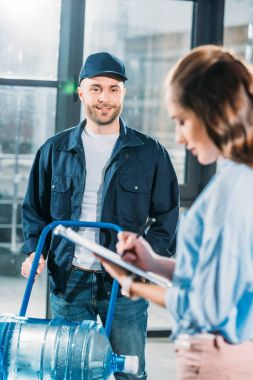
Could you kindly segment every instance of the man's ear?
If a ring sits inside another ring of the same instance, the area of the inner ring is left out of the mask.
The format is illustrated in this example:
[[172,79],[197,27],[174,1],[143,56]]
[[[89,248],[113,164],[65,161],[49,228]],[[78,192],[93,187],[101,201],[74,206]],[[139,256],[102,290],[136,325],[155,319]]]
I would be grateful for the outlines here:
[[79,98],[82,103],[83,99],[83,89],[79,86],[77,89],[77,91]]

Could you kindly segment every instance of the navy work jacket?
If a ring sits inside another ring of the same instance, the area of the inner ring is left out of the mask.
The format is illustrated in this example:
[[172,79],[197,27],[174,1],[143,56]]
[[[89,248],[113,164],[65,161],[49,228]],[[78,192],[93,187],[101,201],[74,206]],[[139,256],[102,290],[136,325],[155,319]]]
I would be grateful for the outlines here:
[[[146,238],[157,253],[168,256],[170,248],[175,236],[178,216],[179,198],[177,179],[167,151],[155,140],[129,127],[120,118],[120,134],[115,146],[104,176],[101,221],[115,223],[121,226],[124,230],[137,231],[146,220],[148,216],[155,217],[156,221],[147,232]],[[30,174],[27,190],[22,208],[24,238],[23,253],[28,254],[35,251],[41,233],[44,227],[52,221],[63,220],[80,220],[82,203],[85,187],[86,170],[85,163],[85,155],[81,135],[86,122],[84,121],[77,126],[59,133],[47,140],[37,152]],[[49,260],[47,261],[51,289],[55,292],[64,292],[69,273],[71,268],[74,252],[74,244],[57,236],[49,235],[42,254]],[[117,239],[116,232],[100,230],[100,244],[114,250]]]

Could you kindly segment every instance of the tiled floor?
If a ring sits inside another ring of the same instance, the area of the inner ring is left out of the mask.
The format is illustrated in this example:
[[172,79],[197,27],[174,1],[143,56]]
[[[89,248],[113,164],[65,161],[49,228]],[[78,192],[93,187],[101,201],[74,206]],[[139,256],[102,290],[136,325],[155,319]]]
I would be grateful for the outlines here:
[[175,356],[174,351],[173,344],[168,342],[168,340],[164,338],[151,338],[153,339],[148,339],[146,355],[147,363],[148,380],[176,380],[175,361]]
[[[168,339],[164,338],[149,338],[147,344],[147,352],[146,352],[148,376],[148,380],[175,380],[175,359],[173,349],[173,344],[169,343]],[[20,277],[8,276],[0,275],[0,287],[1,291],[0,296],[0,314],[5,313],[11,313],[18,314],[26,285],[26,280]],[[35,282],[29,304],[27,315],[31,317],[40,317],[44,318],[46,287],[46,279],[45,276]],[[153,305],[150,308],[149,328],[161,326],[169,329],[169,318],[165,310]]]

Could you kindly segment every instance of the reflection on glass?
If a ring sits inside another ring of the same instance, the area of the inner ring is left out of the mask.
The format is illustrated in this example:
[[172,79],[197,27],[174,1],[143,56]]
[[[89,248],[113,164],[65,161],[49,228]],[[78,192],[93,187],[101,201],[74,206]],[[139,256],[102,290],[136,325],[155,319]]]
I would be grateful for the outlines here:
[[0,77],[16,78],[43,79],[56,79],[57,71],[60,21],[60,12],[61,0],[27,0],[23,1],[17,0],[0,0]]
[[253,4],[252,0],[226,0],[225,5],[225,20],[224,41],[224,45],[234,51],[249,62],[253,64]]
[[252,18],[252,22],[249,22],[248,27],[247,46],[246,44],[245,58],[248,62],[253,63],[253,20]]
[[22,239],[22,234],[20,212],[20,204],[23,199],[26,187],[27,181],[34,155],[39,146],[51,135],[54,133],[55,119],[56,95],[56,89],[22,87],[0,86],[0,94],[1,100],[0,111],[1,115],[0,126],[0,176],[1,180],[0,197],[0,247],[16,252]]
[[128,77],[127,86],[127,94],[123,114],[125,121],[132,127],[140,130],[156,138],[168,149],[177,172],[179,180],[182,184],[185,179],[185,149],[177,145],[174,141],[174,124],[169,120],[163,99],[164,97],[163,84],[167,73],[177,58],[190,48],[191,23],[192,19],[192,3],[187,1],[175,1],[155,0],[147,2],[146,0],[108,0],[104,8],[104,0],[86,0],[85,21],[84,56],[99,51],[109,51],[120,57],[125,62]]

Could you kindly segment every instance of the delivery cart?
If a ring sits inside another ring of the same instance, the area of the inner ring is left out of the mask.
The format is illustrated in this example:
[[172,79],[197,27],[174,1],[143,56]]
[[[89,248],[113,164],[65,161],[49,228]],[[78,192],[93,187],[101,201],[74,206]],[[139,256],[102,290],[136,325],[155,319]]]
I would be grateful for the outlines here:
[[46,238],[49,232],[59,225],[67,227],[87,227],[111,229],[117,232],[123,231],[118,225],[110,223],[73,221],[66,221],[62,220],[52,222],[43,229],[37,247],[18,316],[8,314],[0,315],[0,380],[28,379],[73,380],[92,380],[96,379],[107,380],[112,379],[115,372],[138,373],[138,357],[132,356],[115,355],[112,350],[109,340],[115,305],[119,286],[117,281],[113,281],[112,289],[107,316],[105,328],[94,321],[73,322],[58,318],[52,320],[31,318],[25,317],[39,261]]

